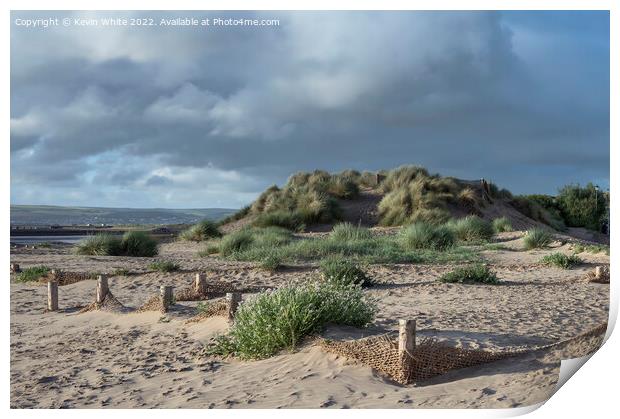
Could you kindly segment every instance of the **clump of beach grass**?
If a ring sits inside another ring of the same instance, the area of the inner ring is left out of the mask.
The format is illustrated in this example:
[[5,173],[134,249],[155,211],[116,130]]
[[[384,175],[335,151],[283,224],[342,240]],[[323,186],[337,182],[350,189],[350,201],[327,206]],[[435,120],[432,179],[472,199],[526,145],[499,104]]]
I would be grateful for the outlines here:
[[452,220],[447,224],[453,231],[458,240],[468,242],[486,242],[492,237],[494,233],[492,225],[487,221],[477,216],[471,215],[464,218]]
[[570,269],[583,263],[582,259],[575,255],[568,255],[558,252],[556,252],[549,255],[544,256],[539,262],[545,265],[554,266],[564,269]]
[[495,273],[490,270],[485,264],[475,264],[473,265],[465,266],[456,268],[452,271],[448,272],[441,276],[439,280],[446,283],[461,283],[498,284],[499,281]]
[[256,227],[279,227],[294,231],[298,231],[303,230],[304,224],[302,216],[298,212],[278,211],[272,211],[274,212],[261,213],[253,221],[252,225]]
[[216,223],[210,220],[204,220],[183,231],[179,235],[179,239],[187,241],[195,241],[199,242],[208,240],[208,239],[221,237],[221,232],[220,232]]
[[332,240],[344,242],[349,241],[364,240],[371,239],[373,236],[371,232],[368,228],[357,226],[347,222],[343,223],[340,223],[334,226],[329,236]]
[[230,256],[234,254],[248,250],[253,247],[255,248],[272,249],[276,247],[285,245],[292,240],[292,233],[286,229],[277,227],[268,227],[266,228],[249,228],[240,230],[229,234],[223,237],[219,245],[219,251],[224,256]]
[[277,269],[281,267],[282,263],[282,258],[276,252],[272,252],[263,257],[263,258],[259,263],[260,268],[267,271],[272,272],[276,271]]
[[371,323],[377,310],[375,303],[366,296],[360,286],[348,285],[333,281],[313,281],[308,283],[287,285],[273,291],[264,292],[241,304],[236,313],[234,323],[228,334],[218,337],[213,345],[207,349],[207,353],[225,356],[233,355],[243,359],[260,359],[272,356],[283,350],[293,351],[306,336],[319,332],[328,324],[363,327]]
[[52,270],[47,266],[42,265],[23,269],[16,277],[16,281],[23,283],[36,281],[40,278],[48,274]]
[[324,281],[333,281],[347,285],[353,284],[365,287],[371,286],[373,283],[372,279],[368,277],[365,271],[355,262],[349,259],[338,256],[331,256],[320,262],[320,272]]
[[524,242],[524,246],[526,250],[547,248],[552,241],[552,235],[548,231],[541,228],[534,228],[527,231],[523,239]]
[[170,261],[158,261],[154,262],[149,265],[149,269],[156,271],[165,272],[172,272],[177,271],[181,268],[180,267],[176,262]]
[[93,235],[86,238],[78,243],[75,249],[75,253],[81,255],[110,256],[151,257],[157,255],[158,251],[157,246],[157,241],[145,232],[139,231],[128,231],[121,237],[116,236],[106,233]]
[[495,218],[492,223],[493,229],[496,232],[494,233],[509,232],[514,230],[510,221],[507,217],[503,216],[504,217]]
[[403,245],[409,249],[423,249],[444,250],[454,246],[455,241],[455,237],[451,229],[446,226],[438,226],[422,222],[417,222],[402,229],[400,234],[402,238]]
[[129,231],[123,234],[121,241],[121,253],[126,256],[139,257],[152,257],[158,254],[157,241],[144,231]]
[[121,241],[120,237],[105,233],[92,235],[80,241],[75,248],[75,253],[81,255],[105,256],[112,255],[116,255],[120,254],[121,245]]

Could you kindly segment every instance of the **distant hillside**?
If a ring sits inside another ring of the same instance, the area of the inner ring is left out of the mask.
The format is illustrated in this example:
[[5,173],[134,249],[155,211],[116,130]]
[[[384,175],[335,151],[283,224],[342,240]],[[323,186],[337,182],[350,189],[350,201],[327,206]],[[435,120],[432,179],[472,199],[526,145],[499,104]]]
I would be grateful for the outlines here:
[[11,205],[10,214],[11,225],[81,225],[92,224],[121,225],[143,224],[152,225],[183,224],[191,224],[203,219],[209,219],[218,221],[237,211],[233,209],[212,208],[200,209],[153,209],[82,207],[47,206],[43,205]]

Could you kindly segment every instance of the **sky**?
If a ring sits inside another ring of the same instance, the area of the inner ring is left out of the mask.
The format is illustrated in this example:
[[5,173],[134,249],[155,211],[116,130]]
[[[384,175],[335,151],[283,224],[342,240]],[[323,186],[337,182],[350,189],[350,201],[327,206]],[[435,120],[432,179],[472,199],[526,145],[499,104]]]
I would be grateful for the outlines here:
[[[422,165],[434,173],[466,179],[486,178],[516,193],[555,193],[564,184],[594,182],[607,190],[609,186],[609,12],[534,11],[530,12],[161,12],[11,12],[11,203],[84,206],[180,208],[238,208],[252,202],[267,186],[284,184],[291,172],[321,169],[332,171],[389,169],[406,164]],[[214,18],[278,19],[278,26],[213,26]],[[102,17],[153,18],[154,26],[102,26]],[[210,18],[211,26],[161,26],[161,18]],[[49,18],[69,19],[69,25],[26,27],[24,21]],[[97,22],[99,26],[78,26],[75,17]]]

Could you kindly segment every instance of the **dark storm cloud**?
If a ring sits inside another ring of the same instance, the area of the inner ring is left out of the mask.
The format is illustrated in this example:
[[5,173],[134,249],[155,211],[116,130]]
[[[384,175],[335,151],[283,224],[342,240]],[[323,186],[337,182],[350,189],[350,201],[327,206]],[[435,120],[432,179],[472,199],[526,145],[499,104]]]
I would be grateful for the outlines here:
[[[460,13],[274,13],[212,12],[192,15],[280,18],[281,26],[254,28],[59,28],[37,31],[12,26],[11,103],[12,200],[25,203],[35,195],[47,200],[59,183],[58,203],[118,205],[130,195],[134,206],[240,206],[270,183],[283,182],[290,171],[324,168],[331,170],[388,168],[407,163],[426,165],[432,171],[468,178],[488,177],[518,192],[552,192],[565,182],[608,181],[609,163],[609,46],[607,13],[570,14],[571,21],[599,21],[590,32],[572,25],[530,25],[530,15],[468,12]],[[149,13],[152,17],[188,15],[180,13]],[[18,192],[28,185],[29,195]],[[21,12],[12,18],[30,16]]]

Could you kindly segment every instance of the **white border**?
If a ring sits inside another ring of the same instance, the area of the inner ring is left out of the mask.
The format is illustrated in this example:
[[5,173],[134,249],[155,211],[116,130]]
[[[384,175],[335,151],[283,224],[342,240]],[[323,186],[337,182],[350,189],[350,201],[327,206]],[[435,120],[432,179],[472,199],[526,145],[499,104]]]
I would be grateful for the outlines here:
[[[9,72],[10,26],[10,10],[240,10],[554,10],[559,9],[610,10],[611,22],[610,64],[611,84],[610,108],[611,138],[618,138],[618,88],[617,77],[620,73],[619,58],[619,2],[603,0],[567,0],[560,2],[556,0],[477,0],[463,1],[451,0],[421,1],[331,0],[297,1],[267,0],[263,1],[219,0],[204,1],[192,0],[177,0],[173,2],[158,0],[143,2],[128,0],[88,1],[67,0],[61,1],[26,0],[20,1],[9,0],[3,2],[2,13],[3,22],[2,39],[3,64],[1,69],[4,97],[1,103],[3,117],[0,123],[5,138],[1,155],[3,174],[0,182],[4,199],[2,223],[3,231],[9,230],[10,187],[10,123],[10,76]],[[532,413],[531,417],[584,417],[584,415],[606,417],[613,411],[617,411],[618,362],[613,353],[620,353],[617,333],[612,335],[608,341],[566,385],[541,408]],[[403,417],[450,417],[469,418],[509,416],[526,413],[530,409],[480,410],[417,410],[393,409],[388,414]],[[374,416],[381,413],[374,410],[335,411],[329,410],[308,410],[286,411],[244,410],[235,412],[235,416],[288,416],[292,414],[303,417],[342,415]],[[3,360],[2,369],[5,410],[9,407],[10,352],[8,343],[10,295],[6,292],[3,299],[4,309],[2,313],[5,342],[2,346]],[[33,411],[14,410],[9,413],[15,416],[38,414],[53,416],[62,414],[71,416],[84,415],[82,411]],[[616,323],[618,309],[618,283],[612,279],[610,309],[610,326]],[[171,411],[116,410],[113,414],[160,417],[179,413]],[[616,144],[611,140],[611,162],[610,185],[615,184],[618,174],[616,167],[618,163]],[[191,410],[179,414],[202,418],[207,414],[211,417],[227,416],[227,411],[215,411]],[[9,258],[9,241],[1,241],[3,266],[7,267]],[[616,200],[612,198],[611,219],[617,219],[620,215]],[[110,415],[109,411],[89,411],[87,415]],[[616,266],[616,253],[612,251],[612,266]],[[612,248],[616,248],[616,237],[612,235]]]

